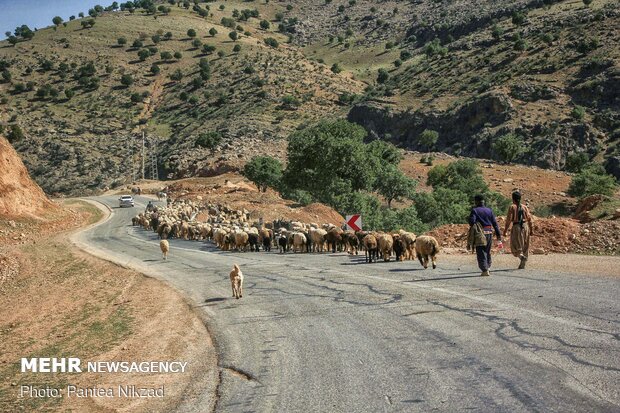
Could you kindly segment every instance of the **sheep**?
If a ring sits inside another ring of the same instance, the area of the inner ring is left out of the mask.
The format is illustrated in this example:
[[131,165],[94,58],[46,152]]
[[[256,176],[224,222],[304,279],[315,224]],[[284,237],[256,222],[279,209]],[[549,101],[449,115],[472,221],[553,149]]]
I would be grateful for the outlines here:
[[248,245],[249,237],[248,233],[244,231],[238,231],[234,233],[234,241],[236,249],[246,251]]
[[264,228],[262,228],[259,232],[259,241],[263,246],[263,250],[266,251],[271,251],[271,245],[273,237],[273,233],[270,229]]
[[393,237],[389,234],[382,234],[377,237],[378,246],[380,254],[383,256],[383,260],[386,262],[390,261],[390,259],[393,247]]
[[438,241],[434,237],[430,236],[418,236],[415,243],[415,248],[417,255],[418,259],[425,269],[428,268],[429,256],[432,262],[432,268],[435,269],[436,267],[436,255],[440,249]]
[[184,221],[182,221],[179,228],[180,229],[179,234],[179,238],[184,238],[182,239],[188,240],[189,234],[189,227],[190,229],[188,222]]
[[332,226],[332,228],[328,230],[325,237],[327,244],[328,250],[332,249],[332,253],[335,253],[338,246],[340,246],[342,242],[342,233],[343,233],[342,229]]
[[313,252],[323,252],[325,245],[325,237],[328,232],[323,229],[314,229],[314,228],[310,230],[309,235],[311,239],[312,244]]
[[399,234],[394,234],[393,237],[394,242],[393,247],[394,252],[396,256],[396,261],[402,261],[404,258],[407,251],[407,247],[406,242],[403,237]]
[[342,235],[345,248],[349,254],[354,255],[352,254],[358,255],[358,251],[359,241],[354,231],[352,230],[347,230]]
[[286,236],[284,235],[280,235],[278,238],[279,252],[281,253],[285,253],[287,250],[288,252],[288,241]]
[[406,249],[404,259],[413,260],[416,258],[415,247],[416,235],[411,232],[407,232],[403,230],[399,231],[400,238],[404,241]]
[[169,252],[169,241],[165,239],[162,239],[160,242],[160,248],[162,253],[163,259],[164,260],[166,260]]
[[303,233],[299,232],[294,232],[293,234],[292,232],[293,246],[293,252],[297,252],[299,248],[299,252],[303,252],[303,250],[305,246],[307,241],[306,237]]
[[251,231],[247,233],[248,237],[248,243],[250,247],[250,251],[253,252],[258,252],[259,250],[259,236],[256,232]]
[[132,226],[139,226],[140,224],[140,217],[138,216],[136,216],[132,218]]
[[172,227],[169,223],[165,222],[162,222],[157,229],[157,232],[160,239],[167,239],[172,229]]
[[365,250],[365,258],[367,263],[372,263],[374,258],[376,263],[377,255],[377,241],[374,235],[368,233],[363,239],[363,243]]

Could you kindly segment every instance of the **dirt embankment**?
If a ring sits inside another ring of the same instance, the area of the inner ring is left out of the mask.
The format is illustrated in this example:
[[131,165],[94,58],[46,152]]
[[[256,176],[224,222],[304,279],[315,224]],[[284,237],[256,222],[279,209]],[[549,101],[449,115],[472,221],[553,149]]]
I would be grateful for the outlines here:
[[[608,255],[620,255],[620,221],[605,220],[592,222],[583,224],[576,220],[564,218],[542,218],[534,217],[530,251],[535,254],[560,253],[582,253]],[[436,237],[442,247],[453,248],[460,252],[465,252],[469,226],[465,224],[453,224],[439,227],[428,233]],[[505,224],[505,217],[498,217],[498,223],[502,232]],[[504,245],[509,252],[509,241]],[[508,241],[510,234],[505,240]]]
[[30,177],[27,170],[18,154],[11,145],[4,137],[0,136],[0,215],[9,216],[25,216],[39,218],[46,213],[57,209],[56,205],[50,201],[41,189]]
[[344,218],[332,208],[323,204],[315,203],[305,206],[298,205],[291,201],[282,199],[276,191],[269,189],[264,193],[259,191],[255,185],[236,173],[228,173],[208,178],[193,178],[181,180],[169,184],[168,189],[169,196],[174,199],[190,199],[202,202],[225,205],[234,209],[245,210],[249,213],[252,220],[258,220],[262,218],[264,222],[280,219],[293,220],[304,222],[329,223],[340,225],[344,222]]

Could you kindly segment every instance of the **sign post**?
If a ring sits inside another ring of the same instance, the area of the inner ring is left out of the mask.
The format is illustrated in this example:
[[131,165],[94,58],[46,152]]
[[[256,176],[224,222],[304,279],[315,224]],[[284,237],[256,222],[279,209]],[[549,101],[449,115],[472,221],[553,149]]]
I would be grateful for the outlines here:
[[362,218],[360,214],[356,214],[352,215],[347,215],[346,218],[346,223],[347,229],[352,230],[357,232],[362,230]]

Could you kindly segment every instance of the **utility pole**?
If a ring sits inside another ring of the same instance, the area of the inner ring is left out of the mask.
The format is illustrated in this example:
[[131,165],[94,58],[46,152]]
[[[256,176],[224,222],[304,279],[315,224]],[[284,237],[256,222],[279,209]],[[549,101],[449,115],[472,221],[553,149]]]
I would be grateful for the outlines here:
[[157,152],[157,138],[155,137],[149,141],[150,143],[150,155],[151,177],[154,181],[158,179],[158,175]]
[[142,180],[146,179],[145,178],[145,134],[143,130],[142,137]]
[[134,151],[133,153],[134,148],[133,135],[130,135],[126,137],[127,146],[127,150],[129,161],[131,164],[131,169],[130,182],[133,182],[135,178],[135,166]]

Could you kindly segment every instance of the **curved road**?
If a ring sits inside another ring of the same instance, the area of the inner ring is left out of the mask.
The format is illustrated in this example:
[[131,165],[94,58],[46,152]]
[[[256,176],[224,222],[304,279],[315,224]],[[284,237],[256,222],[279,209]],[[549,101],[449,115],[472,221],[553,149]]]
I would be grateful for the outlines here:
[[[204,242],[172,240],[169,261],[162,261],[156,234],[131,226],[130,219],[138,209],[114,209],[109,220],[81,234],[81,241],[104,252],[119,263],[132,266],[164,280],[187,295],[203,313],[219,351],[220,382],[215,410],[224,412],[443,412],[470,411],[497,412],[620,412],[620,265],[610,266],[609,273],[598,276],[567,275],[533,270],[496,270],[491,277],[480,277],[476,267],[451,265],[447,256],[440,256],[437,270],[423,270],[418,262],[363,264],[363,257],[340,254],[225,253]],[[233,263],[239,263],[245,275],[244,299],[232,300],[228,275]],[[114,208],[117,204],[116,197],[93,198]],[[137,198],[142,208],[146,198]]]

